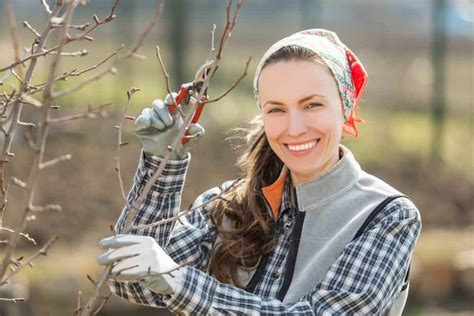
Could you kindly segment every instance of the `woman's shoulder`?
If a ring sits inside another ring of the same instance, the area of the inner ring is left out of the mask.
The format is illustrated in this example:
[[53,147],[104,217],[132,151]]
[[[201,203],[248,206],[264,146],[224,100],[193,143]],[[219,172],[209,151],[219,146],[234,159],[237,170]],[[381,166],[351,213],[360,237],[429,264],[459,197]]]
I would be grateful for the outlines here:
[[367,227],[369,230],[371,226],[381,224],[385,225],[400,224],[413,224],[421,226],[421,215],[419,210],[412,200],[408,196],[404,195],[395,195],[388,203],[384,205],[382,209],[375,215]]

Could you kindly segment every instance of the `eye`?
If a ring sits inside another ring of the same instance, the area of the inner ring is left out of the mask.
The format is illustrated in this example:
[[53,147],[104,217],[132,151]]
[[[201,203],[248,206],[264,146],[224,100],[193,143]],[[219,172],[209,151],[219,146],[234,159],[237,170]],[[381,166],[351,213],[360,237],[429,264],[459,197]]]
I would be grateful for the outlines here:
[[314,102],[307,104],[305,108],[309,108],[309,109],[318,107],[323,106],[323,104]]

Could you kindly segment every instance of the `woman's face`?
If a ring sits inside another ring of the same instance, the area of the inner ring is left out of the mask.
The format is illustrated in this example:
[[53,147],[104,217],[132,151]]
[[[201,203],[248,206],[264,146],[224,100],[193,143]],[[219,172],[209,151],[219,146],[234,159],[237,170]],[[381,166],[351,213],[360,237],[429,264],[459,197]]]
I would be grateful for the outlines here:
[[289,169],[295,186],[325,174],[339,159],[339,146],[344,122],[341,102],[336,83],[329,70],[326,66],[314,61],[283,61],[268,65],[262,70],[259,80],[259,99],[262,106],[262,114],[265,133],[272,149]]

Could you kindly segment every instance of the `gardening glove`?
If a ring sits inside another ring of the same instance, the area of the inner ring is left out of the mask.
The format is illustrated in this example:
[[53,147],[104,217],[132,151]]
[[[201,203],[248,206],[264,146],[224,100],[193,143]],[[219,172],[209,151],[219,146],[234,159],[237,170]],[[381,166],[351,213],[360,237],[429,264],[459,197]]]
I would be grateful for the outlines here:
[[174,262],[156,242],[152,237],[126,234],[121,234],[105,238],[100,241],[100,246],[108,250],[97,258],[98,264],[106,266],[112,264],[111,277],[119,281],[139,281],[146,287],[156,292],[164,295],[173,293],[176,286],[176,277],[180,273],[178,264]]
[[[174,104],[173,100],[168,93],[164,102],[159,99],[153,100],[151,108],[145,108],[135,122],[135,133],[142,143],[145,154],[154,155],[163,157],[168,153],[168,148],[180,130],[183,126],[183,120],[177,110],[172,114],[168,112],[167,106]],[[180,160],[185,159],[193,146],[201,139],[205,132],[204,128],[198,124],[190,124],[188,130],[191,137],[184,146],[180,141],[176,149],[171,156],[171,160]],[[187,111],[191,110],[192,106],[183,106],[182,108],[185,115],[188,115]],[[176,100],[177,94],[173,93]]]

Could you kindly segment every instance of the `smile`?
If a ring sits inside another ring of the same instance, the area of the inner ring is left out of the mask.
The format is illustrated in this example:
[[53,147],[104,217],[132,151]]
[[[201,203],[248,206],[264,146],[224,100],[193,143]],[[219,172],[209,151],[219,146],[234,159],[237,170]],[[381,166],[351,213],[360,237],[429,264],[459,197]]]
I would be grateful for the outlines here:
[[320,140],[321,139],[317,139],[317,140],[310,141],[305,143],[299,144],[293,145],[295,144],[286,144],[286,147],[292,152],[301,152],[308,151],[314,147]]

